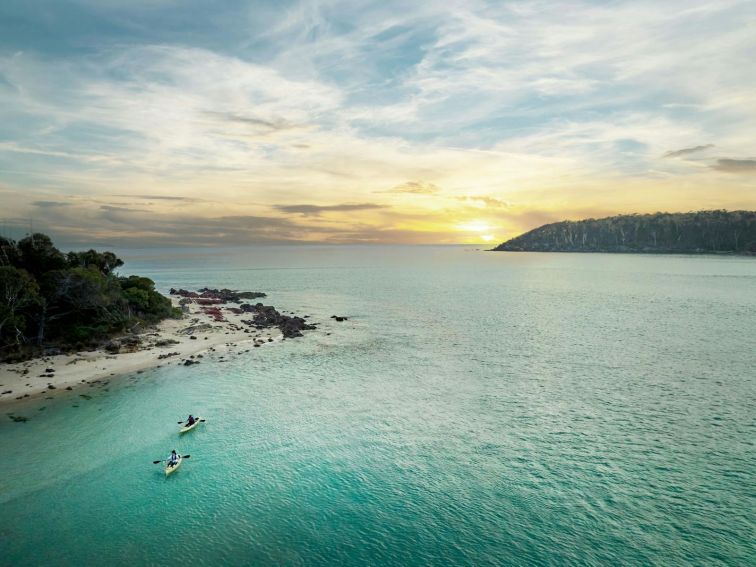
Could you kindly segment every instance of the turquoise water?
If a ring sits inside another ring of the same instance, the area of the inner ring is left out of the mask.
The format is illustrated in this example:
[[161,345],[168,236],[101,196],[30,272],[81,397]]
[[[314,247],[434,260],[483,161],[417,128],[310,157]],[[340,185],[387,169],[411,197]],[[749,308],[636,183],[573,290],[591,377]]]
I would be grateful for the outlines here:
[[[302,339],[269,345],[232,358],[191,367],[165,366],[88,390],[90,401],[71,394],[22,406],[29,423],[0,420],[0,563],[8,565],[159,564],[175,553],[196,565],[651,565],[754,565],[756,524],[756,260],[749,258],[491,253],[452,247],[258,247],[218,251],[121,251],[128,263],[122,271],[149,275],[162,287],[224,286],[270,292],[268,302],[324,323]],[[170,479],[151,463],[175,447],[192,455]],[[209,419],[197,430],[179,440],[176,421],[191,410]],[[351,317],[347,323],[332,322],[332,313]]]

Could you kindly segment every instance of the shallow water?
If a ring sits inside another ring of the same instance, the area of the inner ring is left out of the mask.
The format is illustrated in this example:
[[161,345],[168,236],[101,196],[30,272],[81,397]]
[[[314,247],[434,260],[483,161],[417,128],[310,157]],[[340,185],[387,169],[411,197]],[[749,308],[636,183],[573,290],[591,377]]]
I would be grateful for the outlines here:
[[[25,424],[0,419],[0,564],[158,564],[177,553],[197,565],[313,565],[658,564],[745,565],[756,558],[756,452],[756,262],[755,258],[492,253],[454,247],[312,247],[256,247],[210,251],[120,251],[128,263],[121,271],[151,276],[161,288],[221,286],[269,292],[267,303],[311,317],[323,325],[304,338],[273,344],[218,362],[189,367],[171,365],[114,380],[110,384],[68,394],[13,408],[32,419]],[[192,456],[167,480],[152,462],[175,448]],[[176,421],[192,410],[209,421],[179,439]],[[331,314],[349,315],[349,322],[334,323]]]

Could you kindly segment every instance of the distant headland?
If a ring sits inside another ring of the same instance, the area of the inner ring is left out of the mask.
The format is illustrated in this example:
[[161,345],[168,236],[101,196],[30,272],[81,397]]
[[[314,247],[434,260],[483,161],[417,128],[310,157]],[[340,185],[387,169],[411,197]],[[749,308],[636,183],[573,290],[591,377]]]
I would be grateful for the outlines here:
[[622,215],[598,219],[589,219],[578,221],[563,221],[545,225],[500,244],[492,251],[594,252],[627,253],[730,254],[756,255],[756,211],[734,211],[713,210],[685,213],[663,213]]

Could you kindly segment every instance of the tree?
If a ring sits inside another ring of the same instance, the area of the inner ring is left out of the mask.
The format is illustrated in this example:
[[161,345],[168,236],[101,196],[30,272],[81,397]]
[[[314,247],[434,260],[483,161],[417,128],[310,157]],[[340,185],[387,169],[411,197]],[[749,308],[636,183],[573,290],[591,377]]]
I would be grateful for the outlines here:
[[104,252],[98,252],[91,249],[84,252],[69,252],[67,255],[68,264],[70,267],[95,268],[105,275],[111,274],[117,268],[125,263],[113,253],[108,251]]
[[20,253],[16,245],[15,241],[0,236],[0,266],[13,266],[17,267],[20,266]]
[[40,303],[39,287],[34,279],[25,271],[9,266],[0,266],[0,337],[1,345],[12,344],[17,345],[27,341],[27,324],[29,316]]
[[67,264],[65,256],[54,246],[51,239],[46,235],[39,233],[35,233],[20,240],[17,246],[21,256],[19,265],[35,276],[41,275],[49,271],[65,268]]
[[96,346],[101,340],[145,322],[153,323],[168,317],[180,316],[180,312],[172,307],[171,301],[156,291],[153,280],[137,276],[118,277],[114,271],[124,263],[114,253],[91,250],[63,254],[53,244],[52,240],[44,234],[36,233],[16,242],[0,237],[0,360],[32,355],[42,347],[49,345],[60,347]]

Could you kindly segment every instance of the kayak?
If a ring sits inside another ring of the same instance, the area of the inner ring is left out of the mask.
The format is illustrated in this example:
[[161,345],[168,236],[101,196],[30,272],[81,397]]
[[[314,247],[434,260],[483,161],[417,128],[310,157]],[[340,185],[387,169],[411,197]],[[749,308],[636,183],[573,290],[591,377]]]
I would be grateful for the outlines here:
[[183,460],[183,456],[179,455],[178,462],[173,466],[171,467],[170,468],[166,462],[165,470],[165,473],[166,477],[168,476],[177,470],[180,466]]
[[193,429],[200,423],[201,417],[197,417],[196,419],[195,417],[195,422],[191,425],[182,424],[182,426],[179,432],[180,433],[184,433],[192,430]]

